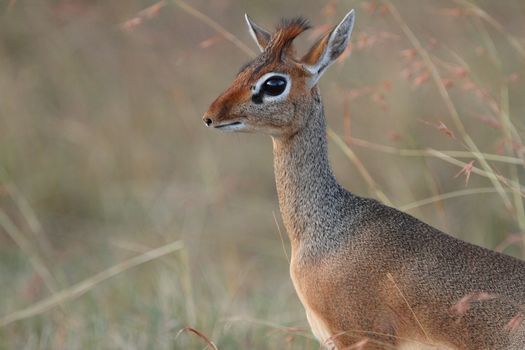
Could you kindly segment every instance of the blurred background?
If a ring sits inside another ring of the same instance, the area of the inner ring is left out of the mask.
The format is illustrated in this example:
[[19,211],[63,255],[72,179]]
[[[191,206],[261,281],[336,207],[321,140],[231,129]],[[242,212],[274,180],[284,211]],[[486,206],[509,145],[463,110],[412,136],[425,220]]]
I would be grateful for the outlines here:
[[272,29],[281,17],[301,15],[311,18],[314,28],[297,40],[301,51],[355,7],[358,18],[351,47],[320,81],[330,132],[330,158],[339,181],[356,194],[378,198],[464,240],[524,258],[525,213],[523,209],[525,136],[525,5],[524,1],[455,0],[339,1],[131,0],[2,0],[0,8],[0,349],[212,349],[211,340],[221,349],[318,349],[288,275],[288,240],[280,218],[273,175],[271,140],[262,135],[223,134],[204,128],[201,117],[215,97],[230,84],[238,70],[258,49],[249,36],[243,17],[246,11],[261,26]]

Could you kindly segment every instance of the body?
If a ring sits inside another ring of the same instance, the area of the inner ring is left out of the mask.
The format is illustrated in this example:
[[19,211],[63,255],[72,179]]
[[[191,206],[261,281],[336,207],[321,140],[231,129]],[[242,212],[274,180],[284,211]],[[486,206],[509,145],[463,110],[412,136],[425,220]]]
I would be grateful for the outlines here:
[[247,18],[250,31],[263,53],[241,71],[230,88],[216,99],[204,117],[205,124],[226,131],[262,132],[272,136],[276,184],[281,214],[292,245],[291,278],[314,334],[325,347],[336,349],[354,348],[369,349],[525,349],[525,323],[522,318],[525,301],[525,262],[454,238],[404,213],[373,200],[356,196],[343,188],[335,179],[328,161],[325,118],[317,82],[322,73],[347,47],[355,15],[351,11],[341,23],[323,37],[300,60],[294,57],[292,40],[309,26],[301,19],[283,22],[272,35]]

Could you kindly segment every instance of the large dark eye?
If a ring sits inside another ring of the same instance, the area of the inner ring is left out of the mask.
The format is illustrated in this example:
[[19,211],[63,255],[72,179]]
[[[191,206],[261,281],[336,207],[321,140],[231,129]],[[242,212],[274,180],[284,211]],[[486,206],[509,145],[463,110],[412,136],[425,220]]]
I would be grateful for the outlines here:
[[286,86],[287,82],[285,78],[281,76],[273,76],[269,78],[262,84],[261,91],[262,92],[267,95],[272,96],[277,96],[283,93],[286,88]]

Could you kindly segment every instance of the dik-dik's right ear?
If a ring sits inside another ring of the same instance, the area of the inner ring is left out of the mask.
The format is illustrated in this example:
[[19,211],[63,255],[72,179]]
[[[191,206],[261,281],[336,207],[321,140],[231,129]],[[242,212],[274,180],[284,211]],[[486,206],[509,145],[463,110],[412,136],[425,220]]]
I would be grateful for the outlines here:
[[302,65],[311,75],[309,82],[309,86],[314,86],[317,82],[328,66],[332,64],[344,51],[347,47],[349,43],[355,20],[355,13],[352,9],[336,27],[317,42],[301,60]]
[[248,25],[248,26],[250,33],[254,40],[257,44],[261,51],[265,51],[264,50],[270,40],[271,34],[267,31],[253,22],[250,17],[246,14],[245,15],[245,19]]

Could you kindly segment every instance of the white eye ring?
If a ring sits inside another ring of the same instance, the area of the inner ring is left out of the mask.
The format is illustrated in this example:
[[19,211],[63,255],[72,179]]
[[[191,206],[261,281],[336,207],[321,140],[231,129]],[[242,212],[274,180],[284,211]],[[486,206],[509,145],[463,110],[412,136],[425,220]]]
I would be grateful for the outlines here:
[[289,75],[283,73],[275,72],[269,72],[269,73],[262,75],[256,83],[252,88],[252,92],[254,96],[259,95],[262,85],[271,77],[280,77],[286,80],[286,86],[284,91],[280,94],[276,96],[272,96],[264,94],[262,96],[263,101],[268,102],[272,101],[273,102],[280,101],[286,98],[290,92],[291,86],[291,79]]

